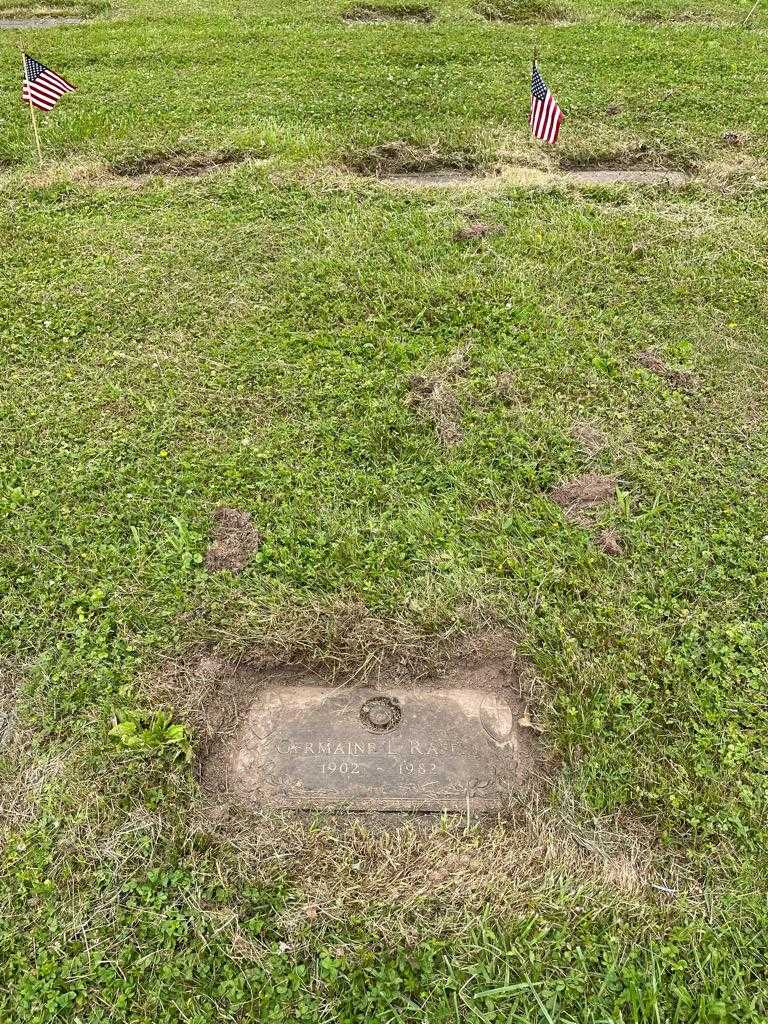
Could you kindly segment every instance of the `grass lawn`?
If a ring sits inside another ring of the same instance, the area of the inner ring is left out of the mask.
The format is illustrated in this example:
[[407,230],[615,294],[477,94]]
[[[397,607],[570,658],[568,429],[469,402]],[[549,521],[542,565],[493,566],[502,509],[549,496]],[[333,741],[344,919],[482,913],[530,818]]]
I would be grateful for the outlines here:
[[[768,2],[742,27],[752,0],[581,0],[430,4],[433,20],[343,22],[344,3],[314,0],[85,4],[1,0],[2,12],[96,13],[85,25],[10,33],[0,37],[0,424],[0,1020],[2,1024],[251,1021],[580,1024],[768,1021],[767,476]],[[189,760],[198,743],[182,669],[201,655],[319,666],[344,683],[390,657],[431,666],[468,643],[513,645],[526,660],[550,783],[499,823],[449,819],[427,827],[268,814],[211,814]],[[499,173],[458,188],[402,189],[357,172],[392,152],[398,169],[458,162],[483,170],[523,166],[539,176],[529,185]],[[20,91],[19,44],[79,87],[39,122],[47,164],[37,168]],[[250,512],[263,543],[240,574],[205,567],[213,514],[221,505]],[[575,188],[562,168],[600,163],[674,168],[692,174],[685,186]],[[532,49],[567,116],[555,151],[531,144],[526,124]],[[617,479],[616,496],[579,521],[552,500],[551,489],[590,472]],[[208,175],[134,174],[148,156],[177,161],[209,152],[232,159]],[[408,402],[414,374],[442,382],[442,402]],[[456,231],[480,220],[496,229],[485,237],[456,242]],[[144,744],[133,750],[110,733],[118,720]],[[600,550],[607,530],[621,554]]]

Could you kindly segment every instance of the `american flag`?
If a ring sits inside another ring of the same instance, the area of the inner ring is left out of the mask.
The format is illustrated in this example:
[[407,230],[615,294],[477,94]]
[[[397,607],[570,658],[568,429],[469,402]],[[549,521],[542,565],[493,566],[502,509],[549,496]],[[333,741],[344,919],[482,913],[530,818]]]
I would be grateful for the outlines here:
[[24,81],[22,91],[23,100],[30,103],[39,110],[47,111],[52,109],[64,93],[74,92],[75,88],[56,73],[28,55],[24,54]]
[[545,83],[539,71],[535,61],[533,65],[532,82],[531,109],[529,122],[533,136],[540,140],[553,144],[557,141],[563,117],[561,110]]

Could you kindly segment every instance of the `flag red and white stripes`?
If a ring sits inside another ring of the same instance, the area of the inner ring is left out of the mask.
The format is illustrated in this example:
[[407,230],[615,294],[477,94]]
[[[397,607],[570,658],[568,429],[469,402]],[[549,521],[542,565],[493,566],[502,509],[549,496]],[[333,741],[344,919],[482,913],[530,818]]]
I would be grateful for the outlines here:
[[28,55],[24,53],[24,80],[22,90],[22,97],[24,101],[30,103],[39,110],[46,111],[51,110],[62,96],[66,93],[75,91],[74,87],[55,72]]
[[557,141],[563,118],[561,110],[545,83],[539,71],[535,61],[533,65],[531,96],[531,110],[529,120],[531,131],[534,137],[545,142],[553,144]]

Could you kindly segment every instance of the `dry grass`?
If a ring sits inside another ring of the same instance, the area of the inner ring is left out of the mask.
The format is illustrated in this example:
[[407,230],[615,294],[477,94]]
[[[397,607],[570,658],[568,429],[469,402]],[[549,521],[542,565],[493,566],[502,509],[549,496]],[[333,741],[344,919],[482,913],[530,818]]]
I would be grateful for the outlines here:
[[411,377],[405,403],[419,415],[432,423],[439,443],[446,449],[460,444],[463,438],[463,429],[461,423],[461,405],[455,389],[456,382],[467,376],[469,369],[469,360],[468,351],[463,348],[455,352],[429,375],[418,374]]
[[589,459],[594,459],[608,447],[608,440],[604,432],[593,423],[586,420],[575,420],[571,427],[571,434]]
[[576,817],[530,802],[521,805],[508,820],[484,823],[458,817],[403,821],[382,817],[332,818],[269,813],[245,817],[220,806],[212,817],[204,813],[190,827],[230,844],[248,876],[268,878],[279,864],[296,888],[297,904],[283,920],[287,935],[298,934],[307,921],[319,918],[337,924],[363,915],[374,932],[406,942],[415,941],[427,926],[433,936],[462,932],[490,904],[499,916],[533,913],[570,891],[574,916],[610,908],[642,913],[641,909],[680,894],[697,901],[701,895],[678,863],[661,859],[654,851],[652,835],[618,820],[577,824]]
[[21,697],[21,671],[8,663],[0,664],[0,846],[4,845],[10,835],[17,834],[36,820],[40,803],[48,787],[63,775],[70,758],[61,748],[52,754],[36,749],[32,732],[24,723],[18,708]]

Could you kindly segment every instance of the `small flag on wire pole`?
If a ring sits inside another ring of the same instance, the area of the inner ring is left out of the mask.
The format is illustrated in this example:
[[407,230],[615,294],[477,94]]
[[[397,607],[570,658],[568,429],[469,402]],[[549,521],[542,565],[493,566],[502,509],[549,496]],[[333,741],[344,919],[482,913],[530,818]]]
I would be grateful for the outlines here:
[[553,145],[557,141],[563,118],[561,110],[545,83],[539,71],[537,61],[534,56],[532,75],[531,98],[531,107],[529,122],[532,134],[535,138]]
[[76,91],[74,87],[55,72],[26,54],[22,53],[23,74],[22,99],[28,103],[33,127],[38,158],[41,165],[43,163],[35,110],[50,111],[64,94]]

